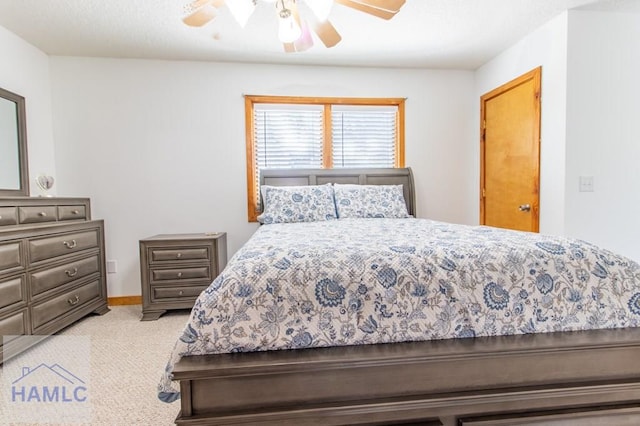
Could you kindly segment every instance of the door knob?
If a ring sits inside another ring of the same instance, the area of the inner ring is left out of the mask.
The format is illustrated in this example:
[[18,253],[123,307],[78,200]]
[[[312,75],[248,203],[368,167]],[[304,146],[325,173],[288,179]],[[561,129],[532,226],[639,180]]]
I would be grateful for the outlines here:
[[519,210],[523,212],[527,212],[531,210],[531,206],[528,204],[524,204],[519,206]]

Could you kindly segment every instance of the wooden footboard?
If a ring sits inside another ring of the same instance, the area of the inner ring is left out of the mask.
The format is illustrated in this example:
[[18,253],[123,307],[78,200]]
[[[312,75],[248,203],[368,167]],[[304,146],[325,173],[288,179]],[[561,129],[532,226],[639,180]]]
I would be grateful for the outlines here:
[[405,343],[184,357],[175,367],[174,378],[180,381],[181,411],[176,420],[178,425],[259,424],[288,425],[407,424],[483,426],[494,425],[640,424],[640,329],[623,329]]

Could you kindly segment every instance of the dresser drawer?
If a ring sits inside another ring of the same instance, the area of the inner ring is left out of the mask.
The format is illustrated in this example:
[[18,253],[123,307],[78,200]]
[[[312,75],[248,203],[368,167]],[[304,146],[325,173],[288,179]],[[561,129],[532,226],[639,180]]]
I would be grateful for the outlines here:
[[0,281],[0,310],[6,307],[19,302],[26,302],[26,290],[24,274],[20,276],[3,281]]
[[159,300],[176,299],[182,300],[187,299],[193,299],[197,298],[203,290],[204,290],[208,287],[205,285],[203,286],[187,286],[165,287],[152,287],[152,300],[159,301]]
[[60,266],[39,271],[32,273],[30,278],[30,288],[32,297],[48,290],[87,276],[100,271],[100,262],[97,254],[88,258],[73,261]]
[[48,322],[78,309],[87,303],[95,300],[101,298],[101,285],[99,280],[95,280],[75,289],[69,291],[34,306],[31,309],[32,326],[34,331]]
[[19,222],[22,224],[36,223],[49,222],[57,222],[57,209],[55,205],[46,205],[44,206],[33,206],[19,207]]
[[14,207],[0,207],[0,226],[4,226],[17,225],[18,222],[17,217],[17,209]]
[[4,243],[0,243],[0,273],[1,273],[12,268],[23,266],[22,258],[20,248],[20,242],[14,241],[15,242]]
[[0,321],[0,348],[5,343],[7,343],[21,335],[28,334],[27,308],[3,318]]
[[210,279],[211,275],[209,266],[202,266],[200,267],[174,268],[168,269],[151,269],[151,284],[165,282],[169,281],[176,282],[184,280],[197,280]]
[[94,229],[81,232],[64,234],[40,239],[33,239],[29,241],[29,250],[31,262],[34,262],[76,252],[87,249],[97,247],[99,242],[98,233],[98,229]]
[[62,205],[58,207],[58,220],[62,221],[67,220],[75,220],[86,219],[86,210],[84,205]]
[[150,263],[161,262],[189,261],[198,260],[206,260],[210,259],[208,247],[199,247],[195,248],[151,248],[150,251],[151,254],[150,259]]

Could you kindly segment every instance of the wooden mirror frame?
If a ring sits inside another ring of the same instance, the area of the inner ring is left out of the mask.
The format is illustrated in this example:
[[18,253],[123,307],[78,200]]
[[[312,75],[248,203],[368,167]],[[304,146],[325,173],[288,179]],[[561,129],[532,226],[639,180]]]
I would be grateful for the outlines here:
[[19,189],[0,188],[0,196],[29,196],[29,187],[28,158],[27,149],[26,126],[26,117],[25,98],[19,95],[0,88],[0,97],[16,103],[17,119],[18,157],[18,163],[20,178],[20,185]]

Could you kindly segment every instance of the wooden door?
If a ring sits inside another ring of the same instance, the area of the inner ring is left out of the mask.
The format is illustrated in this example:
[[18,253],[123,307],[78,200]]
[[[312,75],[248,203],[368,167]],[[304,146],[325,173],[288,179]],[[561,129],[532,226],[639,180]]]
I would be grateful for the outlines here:
[[484,225],[526,231],[539,232],[539,181],[540,159],[540,108],[541,68],[539,67],[481,96],[481,134],[480,223]]

